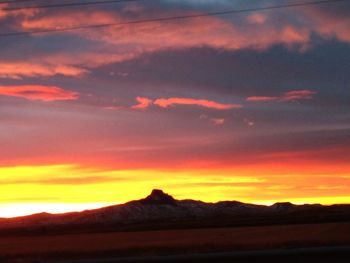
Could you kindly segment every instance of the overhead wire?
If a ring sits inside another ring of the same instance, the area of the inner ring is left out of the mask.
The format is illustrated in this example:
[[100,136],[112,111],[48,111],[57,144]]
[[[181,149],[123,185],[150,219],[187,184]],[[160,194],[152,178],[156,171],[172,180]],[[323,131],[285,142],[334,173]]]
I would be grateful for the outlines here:
[[[142,1],[140,0],[101,0],[103,1],[98,1],[78,2],[68,3],[50,4],[40,5],[20,6],[1,8],[0,10],[3,11],[15,11],[33,9],[42,9],[57,8],[70,7],[87,6],[96,5],[109,4],[116,3],[131,2]],[[27,0],[21,0],[24,1],[29,1]],[[0,2],[0,3],[4,3],[2,2]]]
[[11,4],[15,3],[30,2],[35,2],[35,0],[7,0],[3,1],[0,1],[0,4]]

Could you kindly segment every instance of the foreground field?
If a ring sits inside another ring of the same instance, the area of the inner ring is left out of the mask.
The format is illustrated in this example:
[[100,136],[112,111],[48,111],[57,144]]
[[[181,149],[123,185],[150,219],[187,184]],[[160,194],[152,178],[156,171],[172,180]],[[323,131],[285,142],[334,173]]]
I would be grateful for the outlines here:
[[327,224],[320,224],[254,227],[203,229],[174,230],[158,231],[130,232],[100,233],[44,236],[8,236],[0,237],[0,254],[3,259],[11,260],[16,259],[27,259],[48,260],[109,257],[136,256],[147,256],[177,254],[234,251],[287,248],[350,245],[350,223],[329,223]]
[[280,249],[250,251],[232,252],[210,253],[186,254],[181,255],[159,256],[133,257],[118,258],[118,257],[72,260],[51,261],[51,263],[152,263],[156,262],[163,263],[210,263],[214,262],[227,263],[247,263],[245,262],[254,263],[268,262],[271,263],[296,263],[294,262],[304,263],[346,263],[350,262],[350,246],[341,246],[339,247],[320,247],[312,248]]

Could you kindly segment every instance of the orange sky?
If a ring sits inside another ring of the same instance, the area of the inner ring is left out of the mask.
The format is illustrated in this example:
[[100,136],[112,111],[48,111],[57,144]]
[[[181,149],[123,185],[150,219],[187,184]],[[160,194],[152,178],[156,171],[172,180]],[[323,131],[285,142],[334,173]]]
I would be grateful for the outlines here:
[[260,166],[247,166],[236,169],[207,169],[157,170],[153,169],[113,170],[87,167],[71,164],[63,165],[0,167],[0,172],[2,176],[0,190],[0,205],[1,217],[10,217],[44,211],[56,213],[61,212],[81,210],[115,204],[123,203],[128,201],[145,197],[154,188],[163,189],[179,199],[184,199],[188,198],[210,202],[222,200],[234,200],[262,204],[271,204],[278,201],[290,201],[296,203],[320,203],[324,204],[343,203],[350,203],[349,193],[350,167],[344,167],[344,172],[340,172],[338,167],[336,176],[328,169],[323,169],[323,172],[312,169],[303,168],[303,172],[296,170],[294,173],[292,167],[274,167],[274,165]]

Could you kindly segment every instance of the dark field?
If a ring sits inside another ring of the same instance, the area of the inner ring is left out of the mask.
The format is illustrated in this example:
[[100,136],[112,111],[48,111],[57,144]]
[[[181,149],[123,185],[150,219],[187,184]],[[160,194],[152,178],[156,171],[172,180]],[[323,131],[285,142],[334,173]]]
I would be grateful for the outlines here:
[[[350,244],[350,223],[329,223],[325,224],[290,225],[286,226],[266,226],[248,227],[205,229],[174,230],[127,232],[74,234],[42,236],[8,236],[0,237],[0,252],[2,260],[9,262],[29,262],[33,260],[37,262],[45,262],[53,260],[64,260],[110,258],[120,258],[136,256],[144,256],[142,257],[169,255],[201,253],[232,252],[242,251],[320,247],[346,246]],[[172,258],[167,258],[168,262],[178,262]],[[223,258],[221,262],[227,262]],[[192,262],[197,261],[193,258]]]

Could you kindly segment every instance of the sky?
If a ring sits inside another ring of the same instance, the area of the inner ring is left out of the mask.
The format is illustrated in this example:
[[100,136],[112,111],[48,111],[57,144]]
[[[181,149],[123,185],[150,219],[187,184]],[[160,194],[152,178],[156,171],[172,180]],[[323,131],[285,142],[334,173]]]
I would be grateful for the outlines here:
[[[350,1],[230,14],[143,23],[124,23],[152,18],[182,16],[229,10],[247,9],[307,2],[298,0],[144,0],[75,7],[17,9],[24,6],[46,4],[50,1],[0,4],[0,217],[9,217],[45,211],[55,213],[99,207],[145,197],[154,188],[160,188],[179,199],[194,199],[206,201],[231,200],[263,204],[285,201],[296,203],[350,203]],[[115,26],[60,31],[67,28],[110,23],[120,24]],[[11,36],[5,34],[14,32],[43,31],[52,29],[59,31]],[[54,5],[63,2],[51,0]]]

